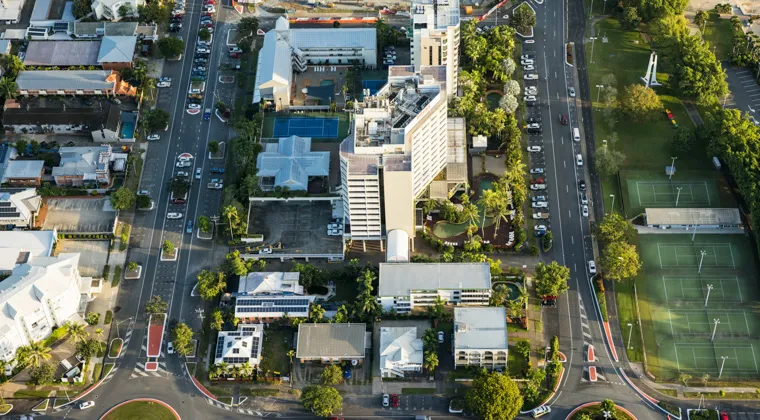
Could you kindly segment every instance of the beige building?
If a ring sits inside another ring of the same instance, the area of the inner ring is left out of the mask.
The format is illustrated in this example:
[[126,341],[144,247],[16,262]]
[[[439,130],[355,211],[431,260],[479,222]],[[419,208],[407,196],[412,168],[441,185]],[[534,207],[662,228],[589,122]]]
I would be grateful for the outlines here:
[[480,366],[490,369],[506,369],[508,352],[508,342],[505,307],[489,307],[485,308],[454,308],[454,349],[455,367]]
[[458,77],[460,34],[459,0],[413,0],[411,8],[411,25],[412,29],[411,48],[412,62],[416,71],[420,71],[423,66],[446,66],[446,86],[449,86],[447,97],[452,98],[456,93]]

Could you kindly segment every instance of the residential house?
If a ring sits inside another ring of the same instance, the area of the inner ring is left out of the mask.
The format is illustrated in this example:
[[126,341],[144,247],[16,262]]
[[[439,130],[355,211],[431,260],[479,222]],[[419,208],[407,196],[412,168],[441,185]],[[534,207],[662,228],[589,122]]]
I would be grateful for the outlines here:
[[80,314],[84,310],[83,302],[89,301],[92,278],[80,276],[78,269],[80,254],[64,253],[54,257],[45,256],[33,257],[14,268],[10,276],[0,282],[0,360],[9,361],[14,357],[18,348],[44,339],[50,335],[55,327],[61,325],[70,320],[81,320]]
[[296,357],[301,361],[319,361],[323,363],[336,363],[346,361],[354,363],[363,363],[366,354],[367,340],[366,325],[362,323],[300,323],[298,330]]
[[385,311],[394,310],[400,313],[407,313],[416,308],[433,305],[440,298],[445,304],[487,306],[491,295],[491,282],[490,267],[488,263],[400,263],[379,263],[379,282],[377,299]]
[[240,366],[247,363],[252,367],[258,366],[260,362],[264,331],[264,324],[249,324],[239,323],[237,331],[220,331],[217,336],[217,342],[215,350],[214,364],[226,363],[230,366]]
[[506,369],[508,352],[508,340],[506,318],[506,308],[502,307],[474,308],[454,308],[454,336],[453,343],[455,363],[455,367],[478,366],[490,369]]
[[20,17],[21,11],[25,3],[25,0],[0,0],[0,22],[1,22],[7,25],[14,24],[18,23]]
[[[138,6],[145,4],[140,0],[94,0],[91,5],[93,11],[97,20],[108,20],[116,22],[125,17],[134,17],[138,16]],[[122,16],[122,11],[126,10],[129,14],[126,16]],[[125,10],[119,10],[124,6]]]
[[382,378],[403,378],[407,372],[421,372],[424,359],[424,348],[423,341],[417,327],[386,327],[380,326],[380,347],[379,351],[380,359],[380,369]]
[[307,190],[310,177],[327,177],[329,173],[329,167],[330,151],[311,151],[311,138],[293,136],[285,138],[280,138],[277,143],[266,143],[264,151],[258,154],[257,162],[259,185],[264,191],[270,191],[277,187],[286,187],[291,190]]
[[245,322],[259,321],[267,323],[280,318],[286,315],[290,317],[308,317],[310,304],[316,299],[316,295],[308,295],[299,283],[300,272],[253,272],[240,279],[235,304],[235,317]]
[[107,141],[117,141],[121,125],[121,111],[119,105],[109,101],[97,101],[89,105],[78,104],[74,106],[68,105],[64,102],[55,101],[37,97],[18,100],[6,100],[3,124],[6,132],[11,133],[52,134],[69,134],[88,135],[96,131],[102,131],[109,134]]
[[98,54],[97,61],[103,69],[113,69],[132,68],[134,53],[137,42],[137,36],[105,36],[101,42],[101,47]]
[[60,165],[53,168],[52,174],[57,185],[62,186],[82,186],[88,184],[109,184],[111,179],[110,176],[110,165],[112,153],[112,147],[107,145],[102,146],[80,147],[60,147],[59,152],[61,158]]
[[35,188],[18,189],[14,188],[0,188],[0,225],[5,226],[12,226],[18,228],[33,228],[35,223],[36,217],[42,205],[42,200]]
[[136,88],[123,81],[119,73],[115,71],[101,70],[66,70],[32,71],[20,71],[16,81],[19,94],[23,96],[40,96],[51,95],[84,96],[100,95],[111,96],[136,96]]
[[39,187],[41,184],[41,179],[44,172],[44,160],[10,160],[7,165],[4,173],[0,182],[15,187]]

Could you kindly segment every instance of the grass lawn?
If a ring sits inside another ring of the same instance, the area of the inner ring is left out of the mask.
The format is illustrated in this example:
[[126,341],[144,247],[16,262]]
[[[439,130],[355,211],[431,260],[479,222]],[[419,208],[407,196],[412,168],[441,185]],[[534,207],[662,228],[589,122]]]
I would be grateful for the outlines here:
[[286,375],[290,372],[289,366],[290,362],[287,352],[293,348],[292,342],[293,334],[293,329],[269,329],[264,336],[264,341],[262,347],[262,360],[260,365],[260,369],[266,371],[279,372]]
[[507,369],[508,373],[511,377],[520,378],[524,377],[524,372],[527,366],[527,360],[516,352],[515,346],[509,346]]
[[402,388],[401,394],[405,394],[412,395],[435,394],[435,388]]
[[123,405],[104,417],[104,420],[173,420],[177,418],[170,410],[159,404],[148,402],[139,401]]
[[[602,414],[600,405],[597,405],[584,408],[575,413],[569,420],[576,420],[580,418],[581,414],[588,414],[593,419],[599,419],[604,418]],[[618,409],[615,418],[622,420],[634,420],[629,416]]]
[[[619,282],[615,284],[616,301],[620,323],[622,329],[623,337],[626,341],[623,345],[628,345],[626,350],[629,360],[636,362],[643,362],[643,349],[641,343],[640,327],[637,322],[636,309],[634,297],[634,283],[630,281],[626,282]],[[630,333],[630,341],[627,340]],[[633,326],[628,326],[629,323]]]
[[705,30],[703,34],[703,38],[715,47],[715,53],[718,60],[726,60],[730,59],[730,55],[733,47],[733,38],[736,32],[735,32],[729,19],[721,19],[719,16],[711,15],[709,20],[705,23]]
[[21,390],[15,392],[13,396],[15,398],[34,399],[47,398],[52,391],[50,390],[36,390],[27,389]]

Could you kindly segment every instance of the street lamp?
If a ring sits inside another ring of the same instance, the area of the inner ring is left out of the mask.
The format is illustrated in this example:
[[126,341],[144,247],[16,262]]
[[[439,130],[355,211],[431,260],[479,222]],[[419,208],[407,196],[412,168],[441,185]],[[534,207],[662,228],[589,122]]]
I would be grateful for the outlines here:
[[[596,37],[591,37],[589,38],[592,42],[591,56],[590,63],[594,63],[593,59],[594,43],[594,41],[598,38]],[[592,1],[593,3],[593,0]]]
[[724,368],[725,360],[729,357],[725,356],[721,356],[722,361],[721,363],[721,367],[720,367],[718,379],[722,376],[723,366]]
[[630,329],[629,330],[628,341],[627,348],[630,349],[631,349],[630,343],[631,339],[632,333],[633,324],[631,323],[627,323]]
[[680,193],[682,189],[682,187],[676,187],[677,193],[676,201],[675,203],[675,207],[679,206],[678,205],[679,200],[680,196]]
[[704,250],[700,250],[700,256],[701,254],[700,261],[698,269],[698,275],[701,271],[701,269],[704,257],[705,256],[707,252]]
[[706,308],[708,304],[709,298],[710,293],[713,288],[713,285],[711,284],[707,284],[707,290],[705,302],[704,307]]
[[714,322],[714,326],[711,339],[711,342],[714,342],[714,337],[716,333],[717,329],[717,327],[720,323],[720,320],[716,318],[713,322]]
[[672,178],[672,176],[675,170],[675,160],[678,158],[676,157],[671,157],[672,161],[671,166],[669,172],[669,182]]
[[606,10],[606,1],[608,0],[604,0],[603,12],[603,16],[605,14]]
[[594,85],[598,88],[597,101],[596,100],[598,109],[599,107],[599,100],[601,89],[605,87],[604,85]]

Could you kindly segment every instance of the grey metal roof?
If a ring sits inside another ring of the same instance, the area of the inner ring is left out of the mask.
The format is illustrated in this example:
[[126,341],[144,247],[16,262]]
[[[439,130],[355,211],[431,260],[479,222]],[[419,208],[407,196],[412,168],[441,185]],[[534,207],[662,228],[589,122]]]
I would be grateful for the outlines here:
[[114,87],[114,83],[106,80],[111,73],[111,70],[52,70],[50,71],[23,71],[19,73],[16,81],[19,90],[106,90]]
[[138,22],[73,22],[69,24],[69,32],[78,37],[85,36],[93,36],[97,35],[102,36],[130,36],[135,35],[138,27]]
[[[100,170],[104,170],[110,158],[110,150],[109,146],[93,146],[89,147],[62,147],[58,150],[61,157],[59,166],[52,169],[52,176],[72,176],[83,175],[89,173],[94,173]],[[108,156],[101,159],[101,153],[107,153]]]
[[361,323],[317,324],[303,323],[299,325],[296,357],[300,359],[321,358],[361,358],[365,356],[365,337],[366,325]]
[[264,152],[260,153],[257,159],[258,177],[275,177],[275,186],[286,186],[293,190],[307,190],[309,176],[329,176],[329,163],[330,153],[326,151],[317,152],[311,151],[311,138],[304,138],[296,136],[286,138],[280,138],[278,143],[268,143]]
[[743,225],[738,208],[645,208],[647,225]]
[[44,166],[44,161],[40,160],[13,160],[8,163],[5,173],[5,178],[36,178],[40,177]]
[[508,346],[508,340],[506,320],[506,307],[486,307],[484,308],[455,308],[454,313],[455,333],[455,351],[459,349],[501,349],[506,350]]
[[98,63],[132,63],[137,40],[137,36],[105,36],[102,40],[101,47],[97,57]]
[[412,291],[452,290],[469,289],[490,289],[491,285],[490,267],[488,263],[379,263],[379,282],[378,297],[409,296]]
[[101,48],[101,41],[30,41],[24,60],[24,66],[89,66],[98,64],[98,52]]

